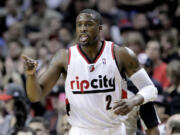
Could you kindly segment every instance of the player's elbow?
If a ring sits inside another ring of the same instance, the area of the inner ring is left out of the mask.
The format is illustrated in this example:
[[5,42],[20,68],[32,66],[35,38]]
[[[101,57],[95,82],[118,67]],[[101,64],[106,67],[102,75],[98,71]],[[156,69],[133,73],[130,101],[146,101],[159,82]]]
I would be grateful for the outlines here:
[[41,99],[41,97],[36,95],[35,96],[27,93],[27,96],[31,103],[32,101],[32,103],[39,102]]
[[148,103],[147,102],[155,100],[157,98],[158,92],[157,88],[153,85],[150,85],[146,86],[139,91],[138,94],[142,95],[144,98],[144,103]]
[[31,101],[29,102],[36,103],[34,102],[39,102],[41,100],[38,98],[33,97],[29,97],[27,98]]
[[150,86],[152,87],[153,97],[154,95],[153,100],[155,100],[156,99],[158,95],[158,91],[156,87],[154,85]]
[[35,102],[39,102],[40,100],[36,98],[29,98],[30,102],[35,103]]

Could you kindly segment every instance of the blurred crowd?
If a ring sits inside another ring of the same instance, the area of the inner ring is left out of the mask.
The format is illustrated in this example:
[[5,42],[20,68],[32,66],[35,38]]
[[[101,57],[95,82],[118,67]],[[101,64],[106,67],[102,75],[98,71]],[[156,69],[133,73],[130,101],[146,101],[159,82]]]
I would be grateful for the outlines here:
[[69,47],[76,44],[75,29],[75,23],[76,17],[81,10],[87,8],[95,9],[100,12],[103,17],[103,29],[101,33],[102,40],[110,40],[121,46],[126,46],[132,49],[137,55],[139,61],[146,70],[154,83],[158,89],[158,98],[154,103],[161,121],[159,127],[162,135],[165,133],[165,126],[170,116],[180,113],[180,24],[180,0],[92,0],[1,0],[0,3],[0,135],[19,135],[18,132],[30,132],[34,135],[67,135],[70,128],[67,118],[65,108],[64,80],[61,76],[56,85],[51,92],[43,101],[36,103],[30,103],[26,96],[25,87],[26,77],[24,73],[23,62],[20,56],[23,54],[38,60],[38,75],[46,71],[48,64],[54,54],[60,49]]

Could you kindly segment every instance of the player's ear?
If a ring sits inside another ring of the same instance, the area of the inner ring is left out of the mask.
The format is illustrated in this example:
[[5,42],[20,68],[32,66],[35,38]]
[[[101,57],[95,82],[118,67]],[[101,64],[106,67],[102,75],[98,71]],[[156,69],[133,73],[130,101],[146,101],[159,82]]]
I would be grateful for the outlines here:
[[102,30],[102,25],[99,25],[99,30]]

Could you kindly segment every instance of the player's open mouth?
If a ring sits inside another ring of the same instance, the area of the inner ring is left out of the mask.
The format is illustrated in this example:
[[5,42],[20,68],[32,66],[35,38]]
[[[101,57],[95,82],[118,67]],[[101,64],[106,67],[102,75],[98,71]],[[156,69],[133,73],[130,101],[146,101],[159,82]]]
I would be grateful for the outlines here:
[[86,35],[81,35],[79,39],[81,43],[82,42],[87,42],[88,38],[88,36]]

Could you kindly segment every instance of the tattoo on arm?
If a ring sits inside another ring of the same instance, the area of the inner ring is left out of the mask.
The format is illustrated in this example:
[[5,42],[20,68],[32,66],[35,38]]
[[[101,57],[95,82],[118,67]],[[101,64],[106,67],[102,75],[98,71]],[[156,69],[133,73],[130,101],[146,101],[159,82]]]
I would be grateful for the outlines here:
[[138,71],[140,69],[140,65],[136,56],[132,50],[127,49],[124,54],[124,57],[122,57],[127,59],[123,59],[124,63],[123,61],[124,65],[123,63],[126,72],[128,76],[130,76],[134,73]]
[[133,59],[129,61],[126,68],[129,70],[130,69],[133,71],[131,72],[136,72],[139,68],[139,63],[137,59],[135,58],[133,58]]

